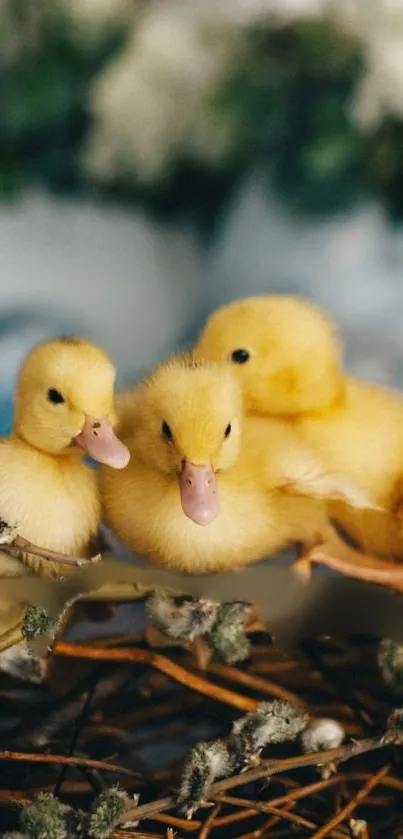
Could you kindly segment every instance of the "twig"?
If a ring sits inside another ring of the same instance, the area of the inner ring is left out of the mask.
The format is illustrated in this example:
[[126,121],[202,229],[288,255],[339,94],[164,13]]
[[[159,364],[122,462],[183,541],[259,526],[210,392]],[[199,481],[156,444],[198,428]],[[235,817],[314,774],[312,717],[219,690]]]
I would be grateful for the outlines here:
[[198,839],[207,839],[211,832],[213,828],[216,817],[220,810],[220,804],[217,804],[212,810],[203,825],[198,835]]
[[18,534],[10,544],[0,545],[3,552],[23,551],[55,563],[74,566],[82,566],[94,562],[98,562],[101,558],[100,554],[90,558],[76,557],[49,550],[36,545]]
[[213,663],[208,666],[208,671],[223,678],[229,679],[252,689],[292,703],[300,707],[307,708],[307,704],[294,693],[281,686],[276,683],[248,673],[234,667]]
[[[256,815],[256,810],[248,808],[236,811],[216,819],[215,822],[215,828],[219,828],[233,824],[238,822],[252,817]],[[293,802],[291,802],[285,805],[284,810],[288,812],[290,810],[295,806]],[[275,823],[281,820],[280,816],[275,818]]]
[[100,648],[96,649],[86,645],[68,643],[59,641],[55,646],[54,651],[55,655],[87,659],[119,662],[136,662],[146,664],[162,672],[174,680],[196,691],[247,713],[256,708],[258,701],[213,684],[207,680],[189,671],[162,655],[153,651],[138,648],[126,649],[115,648],[105,649]]
[[[264,760],[259,767],[250,770],[220,781],[212,785],[209,795],[210,800],[219,800],[220,794],[224,793],[231,789],[289,771],[334,761],[342,762],[367,752],[385,747],[380,737],[370,738],[333,749],[321,752],[282,759],[272,759]],[[140,806],[125,814],[121,821],[133,819],[137,821],[150,817],[154,814],[176,807],[176,800],[172,795]]]
[[[92,703],[97,685],[97,679],[95,679],[84,698],[84,702],[80,713],[73,728],[73,732],[67,757],[72,757],[75,749],[78,738]],[[58,797],[66,775],[68,767],[67,763],[63,765],[57,781],[55,785],[54,796]]]
[[316,828],[318,825],[296,814],[290,813],[270,804],[229,796],[219,796],[219,801],[225,803],[233,805],[231,806],[249,807],[252,811],[266,813],[276,816],[298,826],[306,828],[311,830]]
[[[112,833],[111,839],[165,839],[161,834],[137,832],[121,830],[117,830]],[[169,839],[173,835],[168,832],[166,835],[166,839]]]
[[202,826],[202,822],[199,820],[191,820],[183,819],[165,814],[154,814],[152,818],[155,821],[161,822],[162,824],[188,832],[193,832],[198,829]]
[[[344,774],[335,775],[328,779],[324,779],[298,789],[294,789],[284,795],[271,800],[271,805],[277,806],[281,806],[289,801],[296,801],[322,791],[332,786],[349,782],[355,782],[364,781],[373,776],[366,773],[355,773],[350,775]],[[380,783],[388,788],[403,792],[403,781],[393,776],[388,776],[381,779]]]
[[336,827],[343,821],[350,816],[359,805],[368,796],[371,791],[388,773],[390,769],[390,765],[385,765],[373,776],[366,783],[348,803],[345,807],[338,812],[330,821],[311,836],[311,839],[323,839]]
[[[255,830],[251,833],[245,834],[238,838],[240,839],[263,839],[263,837],[266,837],[271,828],[278,824],[282,819],[278,816],[271,816],[262,826],[260,829]],[[292,808],[293,805],[287,805],[287,810]]]
[[243,773],[239,776],[232,777],[219,782],[215,785],[214,793],[224,792],[243,783],[249,783],[291,770],[313,766],[324,763],[329,763],[333,761],[342,762],[364,753],[382,748],[385,744],[378,738],[369,738],[337,748],[316,753],[281,759],[270,759],[262,761],[261,766]]
[[32,803],[31,799],[21,797],[21,793],[19,792],[9,796],[3,795],[1,797],[1,805],[9,807],[17,807],[22,808],[27,806]]
[[293,789],[285,795],[277,797],[270,802],[271,806],[281,806],[291,801],[295,802],[312,794],[320,792],[334,785],[342,783],[345,778],[350,779],[348,776],[335,775],[330,778],[321,780],[298,789]]
[[55,755],[32,753],[27,753],[8,751],[0,751],[0,761],[14,761],[36,763],[62,764],[79,767],[92,768],[122,774],[131,777],[136,777],[136,773],[128,769],[109,762],[91,759],[75,757],[67,757],[63,755]]
[[146,724],[155,719],[160,720],[164,717],[164,721],[175,713],[185,712],[191,708],[199,706],[203,701],[202,697],[196,694],[182,694],[179,696],[175,696],[171,699],[167,700],[163,703],[155,701],[152,706],[149,705],[127,713],[115,714],[109,718],[109,723],[121,727],[128,726],[128,725],[137,727]]

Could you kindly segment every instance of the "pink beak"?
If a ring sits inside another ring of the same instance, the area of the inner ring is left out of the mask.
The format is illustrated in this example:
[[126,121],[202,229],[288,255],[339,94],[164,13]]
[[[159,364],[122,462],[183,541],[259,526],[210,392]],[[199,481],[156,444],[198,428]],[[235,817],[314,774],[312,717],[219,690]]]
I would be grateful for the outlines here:
[[117,469],[123,469],[128,463],[130,459],[130,453],[127,448],[115,435],[110,421],[106,419],[102,420],[95,420],[86,416],[84,427],[81,433],[75,438],[75,442],[81,447],[95,460],[101,463]]
[[219,510],[218,488],[216,476],[210,464],[203,466],[193,464],[185,460],[180,477],[180,491],[182,508],[185,515],[198,525],[206,525],[212,522],[218,514]]

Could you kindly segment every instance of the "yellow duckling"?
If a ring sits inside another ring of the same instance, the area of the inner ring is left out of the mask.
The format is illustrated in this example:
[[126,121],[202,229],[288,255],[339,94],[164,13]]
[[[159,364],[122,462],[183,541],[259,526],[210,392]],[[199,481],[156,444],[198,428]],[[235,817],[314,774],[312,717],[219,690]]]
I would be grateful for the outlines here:
[[348,482],[325,473],[317,461],[284,422],[251,417],[244,420],[240,387],[233,373],[220,365],[196,364],[187,356],[173,358],[161,366],[132,392],[122,396],[122,424],[118,429],[131,454],[127,468],[119,473],[108,468],[101,469],[101,492],[105,518],[118,537],[132,550],[159,564],[189,572],[200,573],[239,567],[277,552],[292,542],[313,542],[327,527],[325,498],[344,497],[359,504],[363,498]]
[[342,367],[342,344],[336,328],[319,308],[307,300],[289,295],[266,295],[237,300],[216,310],[209,318],[193,351],[194,358],[218,363],[222,362],[231,364],[241,384],[247,411],[264,415],[293,417],[330,410],[344,395],[345,379]]
[[[127,464],[130,456],[128,450],[115,435],[113,429],[116,419],[114,404],[115,367],[107,355],[95,345],[78,338],[62,338],[44,343],[34,348],[22,365],[17,382],[14,430],[10,436],[0,439],[0,516],[3,521],[17,526],[20,535],[42,548],[70,555],[88,556],[89,544],[98,531],[101,511],[96,472],[82,461],[86,453],[98,461],[119,469]],[[61,566],[28,553],[15,558],[1,551],[0,556],[0,577],[25,574],[29,569],[46,574],[60,573]],[[21,616],[20,608],[0,603],[0,634],[11,627]]]
[[343,474],[361,488],[372,502],[388,512],[358,511],[339,503],[330,505],[330,513],[365,550],[386,557],[403,557],[402,524],[393,513],[403,498],[403,399],[400,394],[365,381],[346,375],[342,367],[342,345],[334,325],[323,312],[307,300],[289,296],[269,295],[237,301],[216,311],[209,319],[194,350],[194,357],[229,363],[240,381],[249,411],[266,416],[287,416],[327,469]]

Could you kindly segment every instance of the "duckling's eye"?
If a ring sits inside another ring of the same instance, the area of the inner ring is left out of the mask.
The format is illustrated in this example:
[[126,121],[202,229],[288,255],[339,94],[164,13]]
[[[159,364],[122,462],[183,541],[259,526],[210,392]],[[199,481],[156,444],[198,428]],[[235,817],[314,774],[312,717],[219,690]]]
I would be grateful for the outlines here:
[[163,421],[161,429],[163,435],[169,442],[173,442],[173,435],[169,425],[164,421]]
[[224,436],[226,437],[224,438],[228,438],[231,432],[232,428],[231,424],[228,424],[225,430]]
[[249,351],[243,348],[241,348],[233,351],[231,355],[231,359],[234,363],[239,364],[246,364],[250,357]]
[[65,400],[63,396],[58,390],[52,388],[48,390],[47,396],[49,401],[54,404],[60,404],[65,402]]

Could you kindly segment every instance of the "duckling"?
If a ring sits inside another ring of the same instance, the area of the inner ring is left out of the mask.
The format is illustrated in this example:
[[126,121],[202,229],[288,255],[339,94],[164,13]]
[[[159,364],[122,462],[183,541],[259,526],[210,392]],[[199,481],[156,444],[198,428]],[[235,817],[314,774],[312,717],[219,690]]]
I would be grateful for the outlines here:
[[403,558],[403,541],[402,526],[396,515],[403,497],[403,399],[400,394],[347,375],[342,367],[342,344],[335,326],[324,312],[307,300],[291,296],[269,295],[240,300],[218,310],[209,319],[194,350],[194,357],[230,363],[241,384],[248,410],[259,415],[288,417],[294,427],[328,470],[336,470],[356,483],[382,511],[357,510],[340,502],[330,504],[330,514],[364,550],[383,557]]
[[[60,338],[37,345],[23,363],[17,380],[14,429],[10,437],[0,438],[0,516],[3,521],[17,526],[20,535],[42,548],[65,554],[88,556],[90,542],[96,535],[100,520],[101,510],[96,471],[83,462],[85,454],[116,469],[125,468],[130,456],[128,450],[115,435],[113,428],[116,421],[114,402],[115,367],[107,355],[96,345],[78,338]],[[2,551],[0,555],[0,576],[18,576],[31,572],[38,572],[45,575],[56,575],[69,568],[25,552],[13,557]],[[19,622],[21,615],[21,607],[0,603],[0,634]]]
[[237,300],[216,310],[209,318],[193,350],[194,359],[231,364],[241,384],[247,411],[264,415],[298,418],[302,415],[326,411],[342,400],[345,390],[345,379],[342,367],[342,343],[336,327],[319,308],[309,301],[289,295],[266,295]]
[[122,425],[119,432],[131,455],[127,468],[119,473],[104,466],[100,475],[102,503],[106,522],[129,548],[156,563],[192,573],[203,573],[238,567],[277,553],[289,543],[315,541],[327,526],[325,498],[332,497],[346,498],[353,503],[366,503],[361,494],[344,479],[325,473],[317,460],[284,422],[256,417],[244,418],[240,386],[233,372],[221,365],[194,363],[190,356],[177,356],[164,363],[132,392],[132,408],[128,392],[122,398]]

